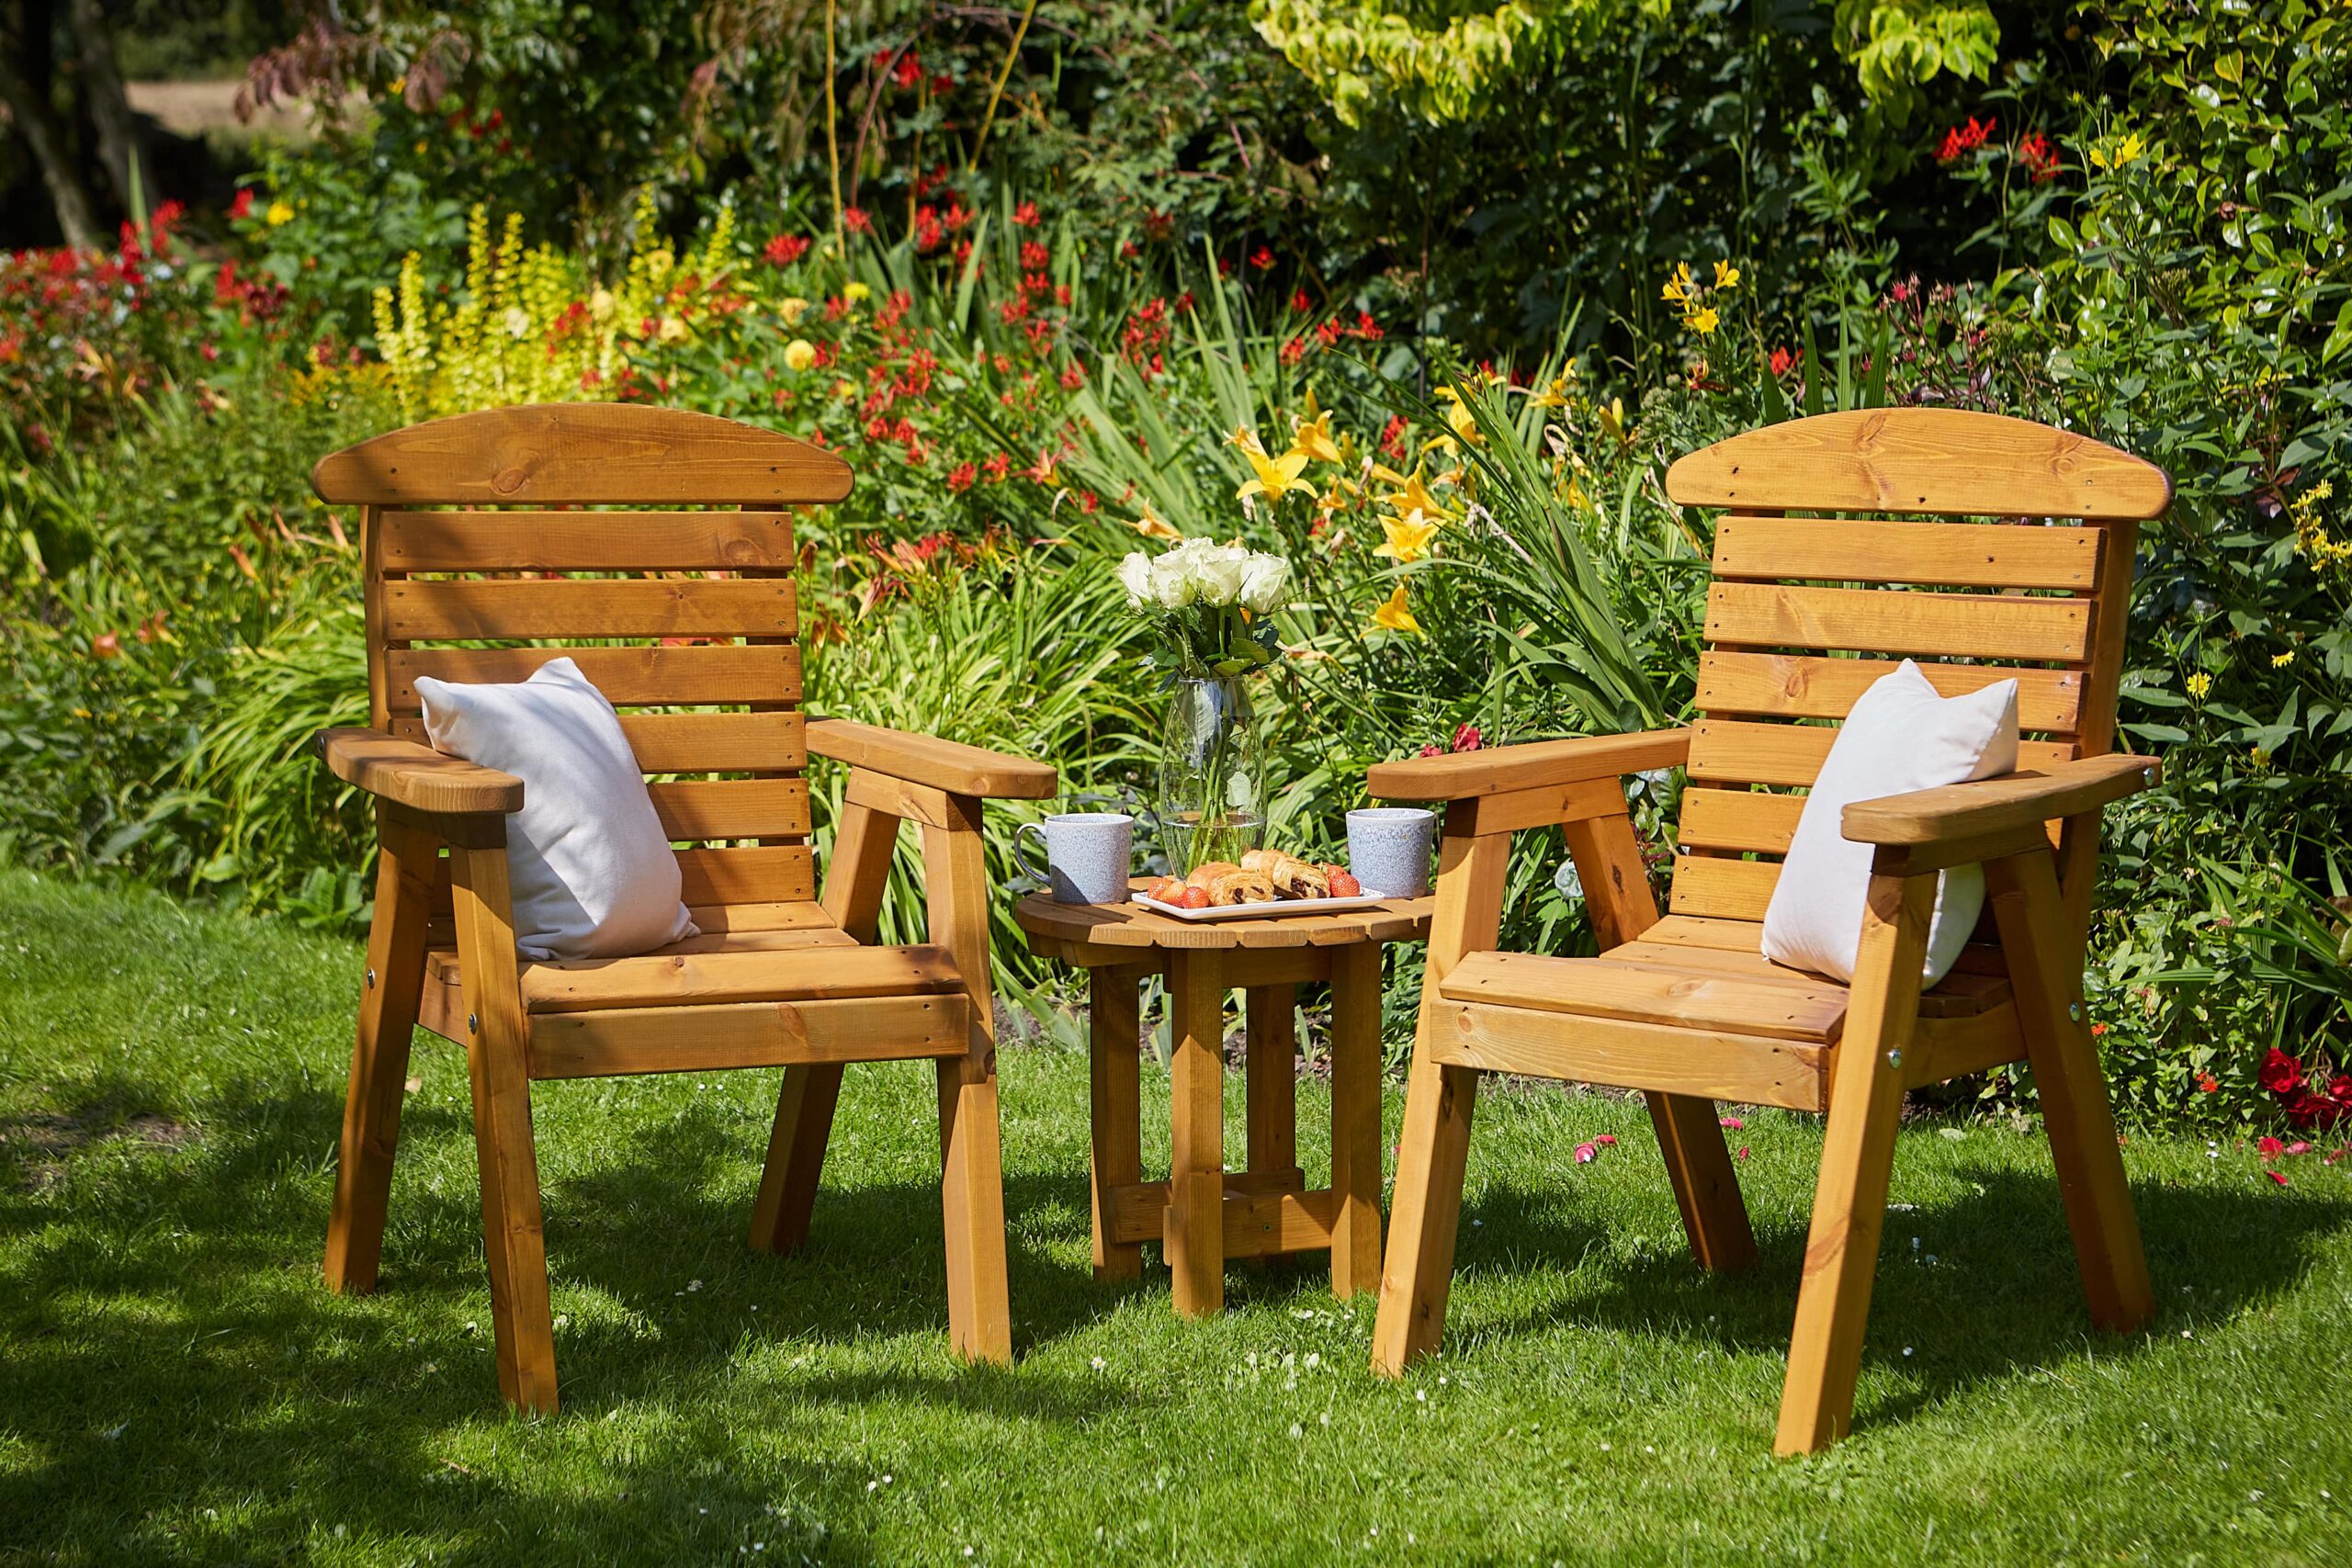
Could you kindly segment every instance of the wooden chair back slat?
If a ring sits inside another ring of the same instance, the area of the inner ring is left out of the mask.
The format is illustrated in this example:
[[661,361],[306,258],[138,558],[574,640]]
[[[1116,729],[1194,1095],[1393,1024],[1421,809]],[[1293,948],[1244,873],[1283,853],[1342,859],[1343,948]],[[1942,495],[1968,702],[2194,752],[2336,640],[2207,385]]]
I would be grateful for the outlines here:
[[794,534],[789,514],[773,512],[582,512],[498,511],[421,512],[389,510],[381,514],[384,570],[412,573],[538,570],[610,571],[789,569],[794,565]]
[[552,404],[498,409],[451,416],[397,430],[332,454],[312,469],[313,489],[329,503],[383,507],[605,505],[774,507],[835,502],[849,494],[852,470],[838,457],[807,442],[718,417],[663,408],[626,404]]
[[1920,523],[1732,515],[1718,519],[1712,568],[1715,578],[1919,584],[1965,587],[2088,592],[2097,586],[2099,536],[2095,529],[2069,526]]
[[[1697,682],[1697,707],[1705,714],[1792,718],[1841,718],[1871,684],[1898,668],[1894,660],[1715,650],[1702,655]],[[2080,723],[2083,678],[2081,670],[1932,662],[1919,666],[1928,679],[1945,696],[1960,695],[2008,678],[2018,681],[2020,732],[2072,736]]]
[[809,795],[806,781],[797,777],[751,779],[666,781],[649,784],[649,791],[666,834],[673,841],[804,837],[811,831]]
[[[806,767],[805,716],[796,710],[751,713],[622,713],[619,721],[642,770],[650,775],[691,773],[786,773]],[[391,719],[390,734],[423,746],[430,741],[421,716],[406,713]]]
[[393,649],[388,651],[389,705],[394,713],[419,713],[422,704],[413,683],[418,676],[472,682],[518,682],[555,658],[571,658],[616,707],[742,705],[763,700],[797,701],[801,692],[797,646],[665,646],[585,647]]
[[389,639],[407,642],[552,638],[619,638],[650,637],[791,637],[797,633],[795,584],[788,579],[565,579],[550,581],[389,581],[385,585],[385,635]]
[[708,906],[802,902],[817,895],[813,852],[805,845],[684,848],[676,852],[682,876],[682,900],[691,908]]
[[312,480],[323,499],[362,507],[371,702],[377,724],[405,739],[425,740],[416,681],[426,676],[464,682],[519,682],[550,660],[569,656],[617,708],[723,711],[623,711],[621,720],[681,866],[685,902],[711,930],[764,919],[816,896],[805,739],[790,507],[840,500],[849,491],[850,469],[834,455],[784,434],[680,411],[618,405],[563,405],[492,411],[431,422],[364,442],[321,461]]
[[[1962,410],[1896,409],[1821,416],[1752,431],[1682,458],[1668,470],[1668,494],[1679,503],[1719,508],[1696,706],[1671,906],[1678,916],[1760,920],[1804,799],[1824,760],[1854,701],[1907,655],[1947,696],[2017,679],[2023,768],[2104,751],[2111,742],[2136,523],[2164,512],[2171,485],[2160,468],[2074,433]],[[1833,513],[1942,514],[1940,522],[1819,515]]]
[[1832,413],[1759,428],[1688,455],[1669,467],[1667,491],[1678,504],[1728,509],[2050,517],[2134,521],[2161,516],[2169,502],[2172,485],[2161,468],[2079,434],[2001,416],[1956,410],[1904,408]]
[[2091,642],[2093,606],[2087,599],[2045,598],[1716,581],[1710,586],[1705,625],[1707,641],[1716,647],[1798,648],[1903,655],[2006,660],[2080,661],[2086,657]]

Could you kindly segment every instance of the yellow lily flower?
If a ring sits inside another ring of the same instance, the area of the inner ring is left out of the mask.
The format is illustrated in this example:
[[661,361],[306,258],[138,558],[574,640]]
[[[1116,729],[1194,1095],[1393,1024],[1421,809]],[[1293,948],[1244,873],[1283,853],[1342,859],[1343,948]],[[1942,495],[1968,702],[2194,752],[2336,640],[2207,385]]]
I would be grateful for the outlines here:
[[1686,326],[1702,335],[1710,335],[1716,331],[1720,323],[1718,313],[1711,307],[1705,307],[1687,314],[1684,319]]
[[1263,456],[1264,448],[1254,430],[1243,427],[1235,430],[1225,437],[1225,445],[1237,446],[1247,452],[1254,452]]
[[1474,412],[1451,386],[1436,389],[1436,395],[1447,400],[1446,421],[1453,433],[1464,442],[1473,446],[1482,444],[1484,439],[1478,431]]
[[1294,450],[1278,458],[1269,458],[1260,451],[1245,446],[1242,451],[1254,471],[1254,477],[1243,483],[1237,491],[1237,500],[1262,494],[1272,501],[1293,491],[1313,491],[1314,486],[1301,482],[1300,478],[1309,460],[1306,452]]
[[1736,288],[1741,277],[1740,270],[1726,260],[1719,260],[1714,265],[1715,276],[1714,287],[1719,289]]
[[1334,464],[1341,462],[1341,455],[1333,439],[1330,430],[1331,412],[1325,411],[1310,421],[1301,421],[1296,423],[1293,450],[1305,453],[1310,458]]
[[1419,560],[1428,556],[1430,545],[1439,531],[1440,523],[1416,512],[1403,517],[1381,519],[1385,541],[1374,547],[1373,553],[1403,563]]
[[1568,406],[1567,391],[1569,377],[1562,376],[1555,378],[1540,391],[1530,394],[1530,405],[1540,408],[1560,408]]
[[1421,627],[1407,604],[1405,585],[1399,581],[1388,599],[1374,610],[1372,619],[1374,626],[1392,631],[1419,634]]
[[1680,304],[1688,302],[1693,282],[1689,264],[1678,264],[1674,274],[1662,285],[1661,299],[1667,301]]
[[1628,440],[1627,429],[1622,398],[1612,398],[1608,407],[1596,409],[1596,415],[1604,433],[1622,443]]
[[1401,489],[1380,499],[1382,502],[1402,515],[1424,513],[1442,521],[1449,519],[1453,513],[1430,495],[1418,466],[1411,475],[1398,479]]
[[1159,516],[1148,501],[1141,504],[1141,516],[1128,525],[1145,537],[1170,541],[1180,541],[1183,535]]

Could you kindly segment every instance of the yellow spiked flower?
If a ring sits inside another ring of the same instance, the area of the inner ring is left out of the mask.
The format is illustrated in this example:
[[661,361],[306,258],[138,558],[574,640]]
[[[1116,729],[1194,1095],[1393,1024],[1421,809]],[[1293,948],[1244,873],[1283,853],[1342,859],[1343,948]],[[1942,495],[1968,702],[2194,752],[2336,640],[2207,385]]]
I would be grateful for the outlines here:
[[1738,286],[1741,276],[1740,270],[1726,260],[1719,260],[1714,265],[1714,287],[1719,289],[1733,289]]
[[2105,171],[2119,170],[2142,157],[2145,152],[2145,144],[2138,132],[2134,131],[2125,136],[2120,141],[2107,149],[2094,148],[2089,151],[2088,159],[2094,166]]
[[1381,519],[1385,537],[1384,543],[1374,547],[1373,554],[1405,563],[1422,559],[1428,553],[1430,545],[1439,531],[1440,524],[1417,511],[1404,517]]
[[1684,322],[1687,327],[1703,336],[1713,334],[1721,323],[1718,312],[1711,307],[1704,307],[1684,315]]
[[2209,673],[2199,671],[2188,676],[2185,683],[2188,694],[2194,699],[2201,700],[2209,694],[2212,686],[2212,679]]
[[1261,494],[1272,501],[1295,490],[1311,491],[1316,488],[1299,479],[1309,460],[1307,453],[1293,449],[1278,458],[1270,458],[1251,446],[1240,448],[1254,471],[1254,477],[1245,481],[1237,491],[1237,500]]
[[1405,586],[1399,581],[1388,599],[1374,610],[1372,619],[1374,626],[1392,631],[1419,634],[1422,628],[1408,605]]
[[1430,494],[1418,466],[1413,473],[1400,481],[1403,488],[1382,498],[1382,502],[1402,515],[1423,513],[1441,521],[1451,519],[1452,511],[1440,503]]
[[1555,378],[1541,390],[1531,394],[1529,400],[1531,406],[1541,408],[1560,408],[1568,406],[1567,391],[1570,378],[1565,375]]
[[1148,501],[1141,503],[1141,516],[1129,524],[1136,531],[1147,537],[1169,541],[1178,541],[1183,537],[1181,532],[1160,518]]
[[1678,264],[1674,274],[1662,285],[1661,299],[1667,301],[1680,304],[1688,302],[1693,282],[1689,264]]
[[1604,433],[1622,443],[1628,442],[1629,438],[1622,398],[1612,398],[1607,408],[1596,408],[1596,415]]
[[1464,443],[1476,446],[1483,443],[1484,438],[1478,431],[1475,415],[1457,391],[1450,387],[1436,388],[1436,395],[1447,401],[1446,421],[1453,433]]

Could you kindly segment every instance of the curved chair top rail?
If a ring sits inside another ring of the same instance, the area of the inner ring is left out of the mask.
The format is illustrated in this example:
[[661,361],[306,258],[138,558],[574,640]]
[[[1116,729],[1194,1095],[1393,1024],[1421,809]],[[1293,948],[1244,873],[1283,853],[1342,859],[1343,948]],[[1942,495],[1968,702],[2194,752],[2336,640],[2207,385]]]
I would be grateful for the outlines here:
[[1679,504],[1722,508],[2142,520],[2163,515],[2172,497],[2171,479],[2161,468],[2079,434],[2001,415],[1950,409],[1905,407],[1828,413],[1758,428],[1689,454],[1671,465],[1665,482],[1669,498]]
[[838,502],[852,490],[852,469],[838,456],[798,438],[727,419],[682,410],[619,403],[529,404],[454,415],[399,429],[345,448],[320,460],[311,473],[314,491],[330,503],[393,506],[425,504],[526,505],[570,504],[797,505]]

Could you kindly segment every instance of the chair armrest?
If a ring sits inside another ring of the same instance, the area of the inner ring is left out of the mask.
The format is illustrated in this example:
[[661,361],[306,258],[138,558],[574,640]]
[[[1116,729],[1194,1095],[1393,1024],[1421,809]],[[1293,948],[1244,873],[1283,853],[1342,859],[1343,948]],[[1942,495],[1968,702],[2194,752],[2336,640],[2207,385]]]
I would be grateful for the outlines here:
[[806,728],[807,747],[811,753],[904,781],[931,786],[954,794],[990,798],[1046,798],[1057,793],[1057,776],[1053,765],[926,736],[840,719],[811,717]]
[[508,814],[520,809],[524,802],[524,782],[510,774],[452,757],[373,729],[342,728],[320,731],[313,744],[331,773],[336,777],[382,799],[421,812],[443,815]]
[[2152,758],[2125,754],[2109,754],[2052,764],[2046,768],[1858,802],[1846,806],[1840,821],[1844,837],[1850,840],[1890,846],[1914,846],[1957,842],[2039,827],[2050,820],[2089,813],[2154,784],[2159,766]]
[[1452,800],[1618,777],[1630,773],[1680,765],[1686,761],[1691,735],[1688,728],[1510,745],[1464,752],[1378,763],[1368,769],[1367,784],[1372,796],[1389,799]]

